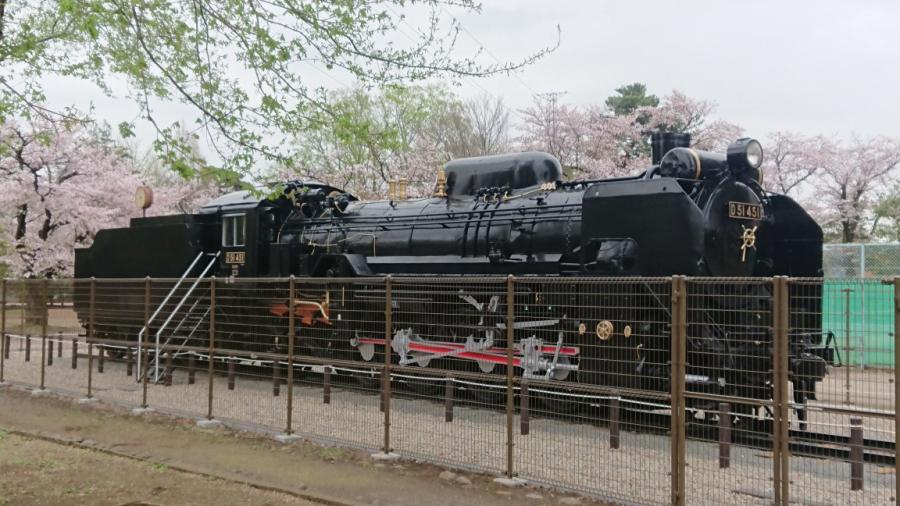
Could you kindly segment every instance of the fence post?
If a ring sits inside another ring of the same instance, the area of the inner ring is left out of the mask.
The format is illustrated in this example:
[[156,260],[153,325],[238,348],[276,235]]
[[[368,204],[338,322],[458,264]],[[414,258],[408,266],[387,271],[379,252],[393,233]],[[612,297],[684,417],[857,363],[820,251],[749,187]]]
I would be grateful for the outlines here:
[[392,355],[391,351],[392,329],[392,277],[388,274],[385,278],[385,327],[384,332],[385,336],[384,361],[382,394],[384,411],[384,446],[383,450],[384,454],[390,454],[391,450],[390,443],[390,423],[391,377],[391,361]]
[[46,336],[42,335],[41,338],[41,347],[40,362],[41,366],[40,371],[40,383],[39,390],[45,390],[45,361],[47,344],[47,340]]
[[272,362],[272,394],[274,398],[280,396],[280,364],[276,354],[276,356]]
[[46,340],[47,344],[48,352],[47,350],[46,365],[51,367],[53,364],[54,354],[55,350],[54,341],[49,335]]
[[866,308],[865,304],[866,298],[866,285],[865,281],[866,275],[866,258],[865,243],[860,243],[860,276],[859,281],[860,303],[860,313],[862,316],[859,321],[858,337],[858,351],[860,370],[864,370],[866,365],[866,348],[865,344],[866,328]]
[[[896,400],[900,398],[900,366],[900,276],[893,277],[894,299],[894,374],[895,398],[895,405],[894,409],[895,415],[895,442],[897,437],[896,435],[900,433],[900,410],[896,410]],[[895,475],[895,498],[900,498],[900,480]]]
[[609,402],[609,411],[608,415],[609,419],[609,445],[610,449],[620,449],[620,401],[618,392],[614,392],[610,397]]
[[188,371],[187,374],[187,384],[191,385],[195,384],[196,357],[192,351],[188,357],[187,364]]
[[332,367],[329,365],[325,365],[323,368],[323,404],[330,404],[331,394],[331,377]]
[[447,377],[445,381],[445,422],[452,422],[454,414],[453,407],[453,401],[455,386],[454,381],[452,377]]
[[87,399],[92,399],[93,355],[93,342],[95,334],[95,310],[96,288],[96,279],[91,276],[89,288],[89,308],[88,331],[86,339],[88,352],[88,374]]
[[25,362],[30,362],[31,354],[31,335],[26,333],[25,338]]
[[214,367],[215,326],[216,302],[216,276],[210,277],[210,299],[209,322],[209,331],[208,372],[208,399],[207,420],[213,420],[213,407]]
[[58,358],[62,358],[63,354],[63,345],[62,347],[63,339],[63,333],[62,331],[58,331],[58,340],[59,340],[57,348],[57,356]]
[[163,384],[166,386],[172,386],[173,382],[174,368],[173,360],[174,358],[174,354],[172,350],[167,350],[165,357],[165,370],[163,374]]
[[42,283],[42,299],[45,306],[43,312],[47,313],[42,316],[41,335],[41,367],[40,390],[45,390],[45,372],[47,361],[46,355],[47,349],[47,334],[49,315],[50,310],[48,306],[49,292],[48,280],[44,279]]
[[719,468],[725,469],[730,467],[730,450],[732,438],[731,430],[732,428],[732,421],[730,413],[730,404],[722,402],[719,405]]
[[[149,357],[147,351],[146,340],[142,344],[140,352],[143,358],[142,363],[142,399],[141,408],[148,408],[147,397],[147,391],[149,371],[148,364]],[[143,336],[149,336],[150,298],[151,278],[146,276],[144,286],[144,328]],[[102,347],[101,349],[101,364],[102,362]]]
[[507,431],[506,435],[507,441],[507,478],[512,479],[514,475],[514,457],[513,420],[514,416],[513,365],[515,302],[515,278],[512,274],[507,277],[506,290],[506,304],[507,308],[506,325],[506,350],[507,354],[506,375],[506,403]]
[[77,337],[73,337],[71,341],[72,356],[71,359],[71,367],[73,370],[78,368],[77,367],[78,341]]
[[530,434],[529,394],[528,389],[528,381],[524,379],[520,383],[520,434],[524,436]]
[[4,375],[5,361],[8,355],[8,347],[6,335],[6,323],[7,281],[4,277],[0,283],[0,384],[4,384]]
[[287,406],[285,434],[289,436],[293,433],[292,426],[294,367],[293,361],[294,357],[295,325],[295,278],[292,274],[289,279],[288,326],[287,391]]
[[773,415],[773,475],[775,505],[787,505],[789,501],[789,424],[790,411],[788,394],[789,320],[789,290],[787,276],[775,276],[773,280],[773,361]]
[[850,386],[851,352],[851,297],[852,289],[843,289],[845,296],[845,330],[844,334],[845,344],[845,354],[844,358],[845,364],[845,404],[851,404]]
[[[25,312],[26,314],[25,308],[21,300],[19,305],[20,309],[19,313],[20,315],[20,327],[19,336],[26,335]],[[22,351],[22,344],[20,340],[19,345],[19,351]]]
[[125,372],[127,377],[133,376],[133,367],[132,350],[129,345],[126,349],[125,359],[126,365],[126,370]]
[[687,285],[685,276],[673,276],[671,280],[672,300],[672,320],[670,398],[671,414],[670,418],[671,430],[671,503],[676,506],[683,506],[685,502],[685,408],[684,390],[685,382],[687,309]]
[[850,463],[850,479],[852,491],[863,490],[864,477],[863,458],[863,453],[864,437],[861,417],[850,417],[849,457]]

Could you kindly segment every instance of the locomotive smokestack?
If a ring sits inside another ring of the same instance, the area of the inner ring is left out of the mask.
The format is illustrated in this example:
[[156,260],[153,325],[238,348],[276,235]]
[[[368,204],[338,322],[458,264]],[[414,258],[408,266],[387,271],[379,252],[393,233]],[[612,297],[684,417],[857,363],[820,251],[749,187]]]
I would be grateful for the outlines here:
[[653,132],[651,136],[652,164],[658,165],[663,156],[670,150],[677,147],[690,147],[691,137],[689,133],[661,132]]

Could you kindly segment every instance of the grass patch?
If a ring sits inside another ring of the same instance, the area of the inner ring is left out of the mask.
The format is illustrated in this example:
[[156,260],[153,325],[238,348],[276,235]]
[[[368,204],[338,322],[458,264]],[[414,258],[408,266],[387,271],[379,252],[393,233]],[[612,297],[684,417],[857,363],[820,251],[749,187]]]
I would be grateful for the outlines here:
[[339,459],[344,456],[345,453],[343,449],[335,447],[327,447],[321,449],[318,453],[321,459],[334,461]]
[[45,459],[31,460],[16,459],[11,462],[13,466],[42,471],[49,471],[60,467],[60,463],[51,459],[43,458]]

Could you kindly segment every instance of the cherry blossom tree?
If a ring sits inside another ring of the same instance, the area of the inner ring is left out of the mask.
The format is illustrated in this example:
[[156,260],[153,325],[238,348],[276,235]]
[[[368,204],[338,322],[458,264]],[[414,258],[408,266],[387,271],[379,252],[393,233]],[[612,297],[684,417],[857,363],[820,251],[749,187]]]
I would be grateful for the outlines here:
[[95,87],[97,92],[118,97],[111,82],[126,81],[128,93],[122,96],[139,109],[134,121],[120,123],[119,132],[124,137],[133,136],[139,124],[150,128],[158,134],[154,146],[169,168],[182,173],[191,170],[190,146],[180,142],[181,123],[165,124],[161,112],[168,104],[180,104],[202,129],[211,149],[217,153],[226,179],[235,171],[246,175],[264,164],[292,165],[295,161],[289,140],[315,126],[314,119],[318,114],[340,115],[340,108],[332,108],[326,92],[309,74],[331,71],[367,87],[426,81],[490,76],[521,69],[554,50],[560,38],[548,32],[550,47],[536,49],[511,62],[489,61],[484,49],[467,52],[456,44],[463,28],[454,15],[477,14],[481,7],[475,0],[358,0],[324,1],[299,0],[231,1],[185,0],[112,2],[101,0],[36,0],[0,2],[0,122],[15,118],[90,120],[77,108],[55,109],[47,105],[47,78],[62,77]]
[[587,154],[590,123],[588,114],[584,109],[559,102],[560,93],[551,93],[536,96],[533,106],[521,110],[522,122],[519,126],[521,133],[518,139],[520,149],[545,151],[558,159],[570,177],[576,177],[589,171],[584,167],[592,162]]
[[[71,275],[74,259],[73,248],[88,246],[99,229],[127,225],[129,218],[141,215],[133,203],[134,192],[142,183],[142,178],[125,152],[100,133],[82,128],[67,129],[63,123],[37,123],[29,126],[8,121],[0,127],[0,217],[7,251],[2,260],[8,265],[11,276],[27,279],[56,278]],[[178,211],[178,206],[190,205],[207,196],[200,184],[183,182],[156,187],[156,203],[147,213],[162,214]]]
[[776,131],[768,135],[764,144],[763,185],[765,189],[782,194],[800,197],[800,192],[807,191],[822,167],[835,156],[837,147],[834,141],[821,135],[815,136],[807,136],[794,132]]
[[[27,279],[49,279],[71,276],[74,263],[74,248],[89,246],[99,229],[128,225],[128,219],[140,215],[133,203],[134,192],[143,180],[122,148],[114,144],[101,132],[69,127],[61,123],[36,123],[29,126],[7,121],[0,128],[0,229],[0,240],[5,246],[0,257],[12,277]],[[150,213],[178,212],[178,206],[189,205],[206,196],[204,184],[183,182],[157,187],[155,204]],[[40,324],[46,317],[46,294],[34,284],[28,284],[23,295],[26,302],[26,318],[29,324]]]
[[728,144],[741,137],[743,133],[743,128],[733,123],[712,117],[718,107],[715,103],[707,100],[692,98],[677,90],[673,90],[671,94],[665,97],[662,104],[656,108],[649,110],[652,114],[649,124],[652,129],[659,130],[683,132],[691,134],[693,147],[704,150],[718,152],[724,152]]
[[822,213],[818,218],[824,228],[833,230],[842,242],[853,242],[861,238],[861,226],[872,218],[872,213],[878,191],[889,186],[897,180],[900,161],[900,140],[880,136],[869,138],[854,137],[846,144],[838,143],[830,156],[823,162],[820,175],[813,183],[816,190],[816,199],[821,202]]
[[880,197],[874,209],[874,219],[871,228],[870,235],[886,241],[900,242],[900,180],[891,186],[887,186]]
[[899,179],[897,167],[900,162],[900,140],[883,137],[862,138],[856,135],[846,142],[820,135],[809,136],[788,132],[773,132],[764,146],[765,159],[763,168],[764,186],[767,190],[792,196],[800,202],[817,220],[829,236],[842,242],[852,242],[865,238],[869,222],[874,230],[878,216],[876,204],[884,201],[885,193]]
[[644,106],[626,109],[619,115],[607,105],[593,105],[577,107],[559,103],[558,94],[554,94],[538,97],[533,106],[522,111],[523,118],[522,133],[519,140],[523,148],[547,151],[557,157],[566,169],[567,175],[576,178],[610,177],[633,174],[646,168],[650,163],[649,134],[655,130],[687,132],[691,134],[693,145],[700,149],[720,151],[741,135],[742,129],[735,124],[712,118],[716,105],[708,101],[693,99],[678,91],[674,91],[657,106]]

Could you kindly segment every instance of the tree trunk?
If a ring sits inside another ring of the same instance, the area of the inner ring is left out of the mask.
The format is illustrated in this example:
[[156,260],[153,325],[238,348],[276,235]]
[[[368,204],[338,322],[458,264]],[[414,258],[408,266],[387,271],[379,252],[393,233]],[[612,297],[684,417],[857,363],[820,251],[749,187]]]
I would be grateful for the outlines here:
[[47,288],[49,284],[42,280],[26,280],[24,286],[23,301],[25,305],[25,323],[30,332],[39,332],[42,327],[48,318],[48,312],[49,294]]
[[842,234],[844,243],[851,243],[855,241],[856,237],[856,231],[858,223],[850,221],[842,221]]

